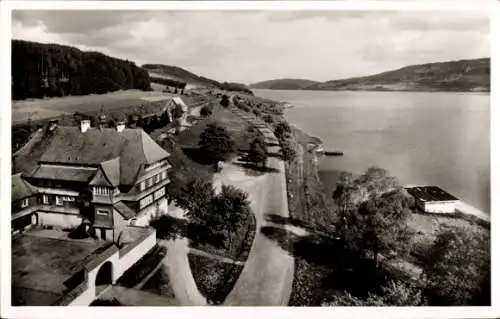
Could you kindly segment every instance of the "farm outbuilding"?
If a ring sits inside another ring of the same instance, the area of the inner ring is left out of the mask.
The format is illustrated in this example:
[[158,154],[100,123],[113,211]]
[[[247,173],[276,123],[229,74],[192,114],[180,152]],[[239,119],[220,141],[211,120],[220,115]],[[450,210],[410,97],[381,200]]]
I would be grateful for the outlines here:
[[423,211],[427,213],[454,213],[456,208],[457,203],[460,201],[458,198],[448,193],[440,188],[436,186],[419,186],[415,187],[409,187],[405,189],[410,195],[414,197],[415,201],[415,205]]

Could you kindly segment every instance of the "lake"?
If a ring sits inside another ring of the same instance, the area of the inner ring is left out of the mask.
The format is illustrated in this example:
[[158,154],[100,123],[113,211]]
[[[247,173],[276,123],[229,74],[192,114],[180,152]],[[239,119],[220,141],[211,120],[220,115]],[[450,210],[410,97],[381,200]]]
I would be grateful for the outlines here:
[[422,184],[437,185],[471,205],[490,214],[490,95],[485,93],[413,92],[360,92],[255,90],[256,95],[270,99],[289,102],[295,106],[286,110],[285,115],[288,121],[310,134],[322,138],[326,150],[341,150],[346,154],[342,157],[323,157],[320,163],[319,174],[327,192],[332,193],[338,174],[343,171],[361,173],[372,165],[384,168],[399,179],[402,184]]

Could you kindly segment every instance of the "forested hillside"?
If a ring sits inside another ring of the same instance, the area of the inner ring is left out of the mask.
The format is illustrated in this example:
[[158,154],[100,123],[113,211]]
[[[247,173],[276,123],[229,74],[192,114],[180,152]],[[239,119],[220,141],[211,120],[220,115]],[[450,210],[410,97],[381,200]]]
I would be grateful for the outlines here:
[[157,83],[164,84],[162,78],[167,78],[170,80],[183,82],[202,87],[217,88],[229,91],[238,91],[253,95],[253,93],[246,85],[239,83],[225,82],[221,82],[201,76],[195,74],[189,71],[179,67],[161,64],[145,64],[141,67],[149,71],[151,77],[151,81]]
[[259,82],[250,84],[250,88],[257,89],[262,89],[283,90],[299,90],[313,85],[319,82],[315,81],[302,79],[292,79],[286,78],[284,79],[278,79],[266,81]]
[[114,91],[130,89],[151,90],[149,75],[147,71],[139,67],[133,62],[110,57],[98,52],[85,52],[73,47],[54,44],[47,44],[18,40],[12,40],[12,98],[16,100],[28,98],[34,98],[73,95],[101,94]]
[[432,63],[408,66],[395,70],[385,72],[369,76],[330,81],[315,84],[303,89],[312,90],[383,90],[406,91],[459,91],[463,92],[472,91],[490,91],[490,58],[482,58],[484,59],[464,60]]

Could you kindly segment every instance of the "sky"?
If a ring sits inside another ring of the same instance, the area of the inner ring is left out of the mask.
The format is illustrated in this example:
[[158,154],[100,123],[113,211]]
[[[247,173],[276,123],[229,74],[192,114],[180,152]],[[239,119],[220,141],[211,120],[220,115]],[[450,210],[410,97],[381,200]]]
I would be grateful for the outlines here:
[[413,64],[484,57],[490,57],[489,36],[489,18],[485,11],[245,11],[30,11],[12,11],[12,28],[13,38],[40,42],[72,45],[84,50],[96,50],[109,55],[134,61],[139,65],[146,63],[157,63],[180,66],[198,74],[218,80],[247,83],[279,78],[299,78],[323,81],[373,74]]

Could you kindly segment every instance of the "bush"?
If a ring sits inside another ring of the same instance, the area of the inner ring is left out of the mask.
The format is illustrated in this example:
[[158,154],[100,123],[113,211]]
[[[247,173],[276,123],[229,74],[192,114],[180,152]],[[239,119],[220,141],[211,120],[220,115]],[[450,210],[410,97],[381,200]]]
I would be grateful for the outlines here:
[[212,115],[213,111],[211,107],[207,105],[206,105],[202,107],[200,111],[200,115],[204,117],[208,117],[208,116]]
[[220,102],[221,106],[225,107],[226,109],[229,105],[229,98],[225,93],[222,97]]
[[457,228],[443,230],[437,237],[429,253],[424,268],[430,292],[429,298],[433,305],[444,306],[485,306],[491,304],[490,259],[490,241],[489,234],[485,231],[471,231]]
[[282,152],[283,156],[283,159],[288,162],[294,159],[297,154],[296,150],[294,146],[290,141],[291,140],[283,140],[281,143]]
[[263,116],[263,120],[267,123],[275,125],[274,124],[274,119],[272,115],[268,114],[267,114]]
[[278,139],[289,136],[291,133],[291,128],[287,122],[283,121],[280,121],[276,126],[274,133]]

